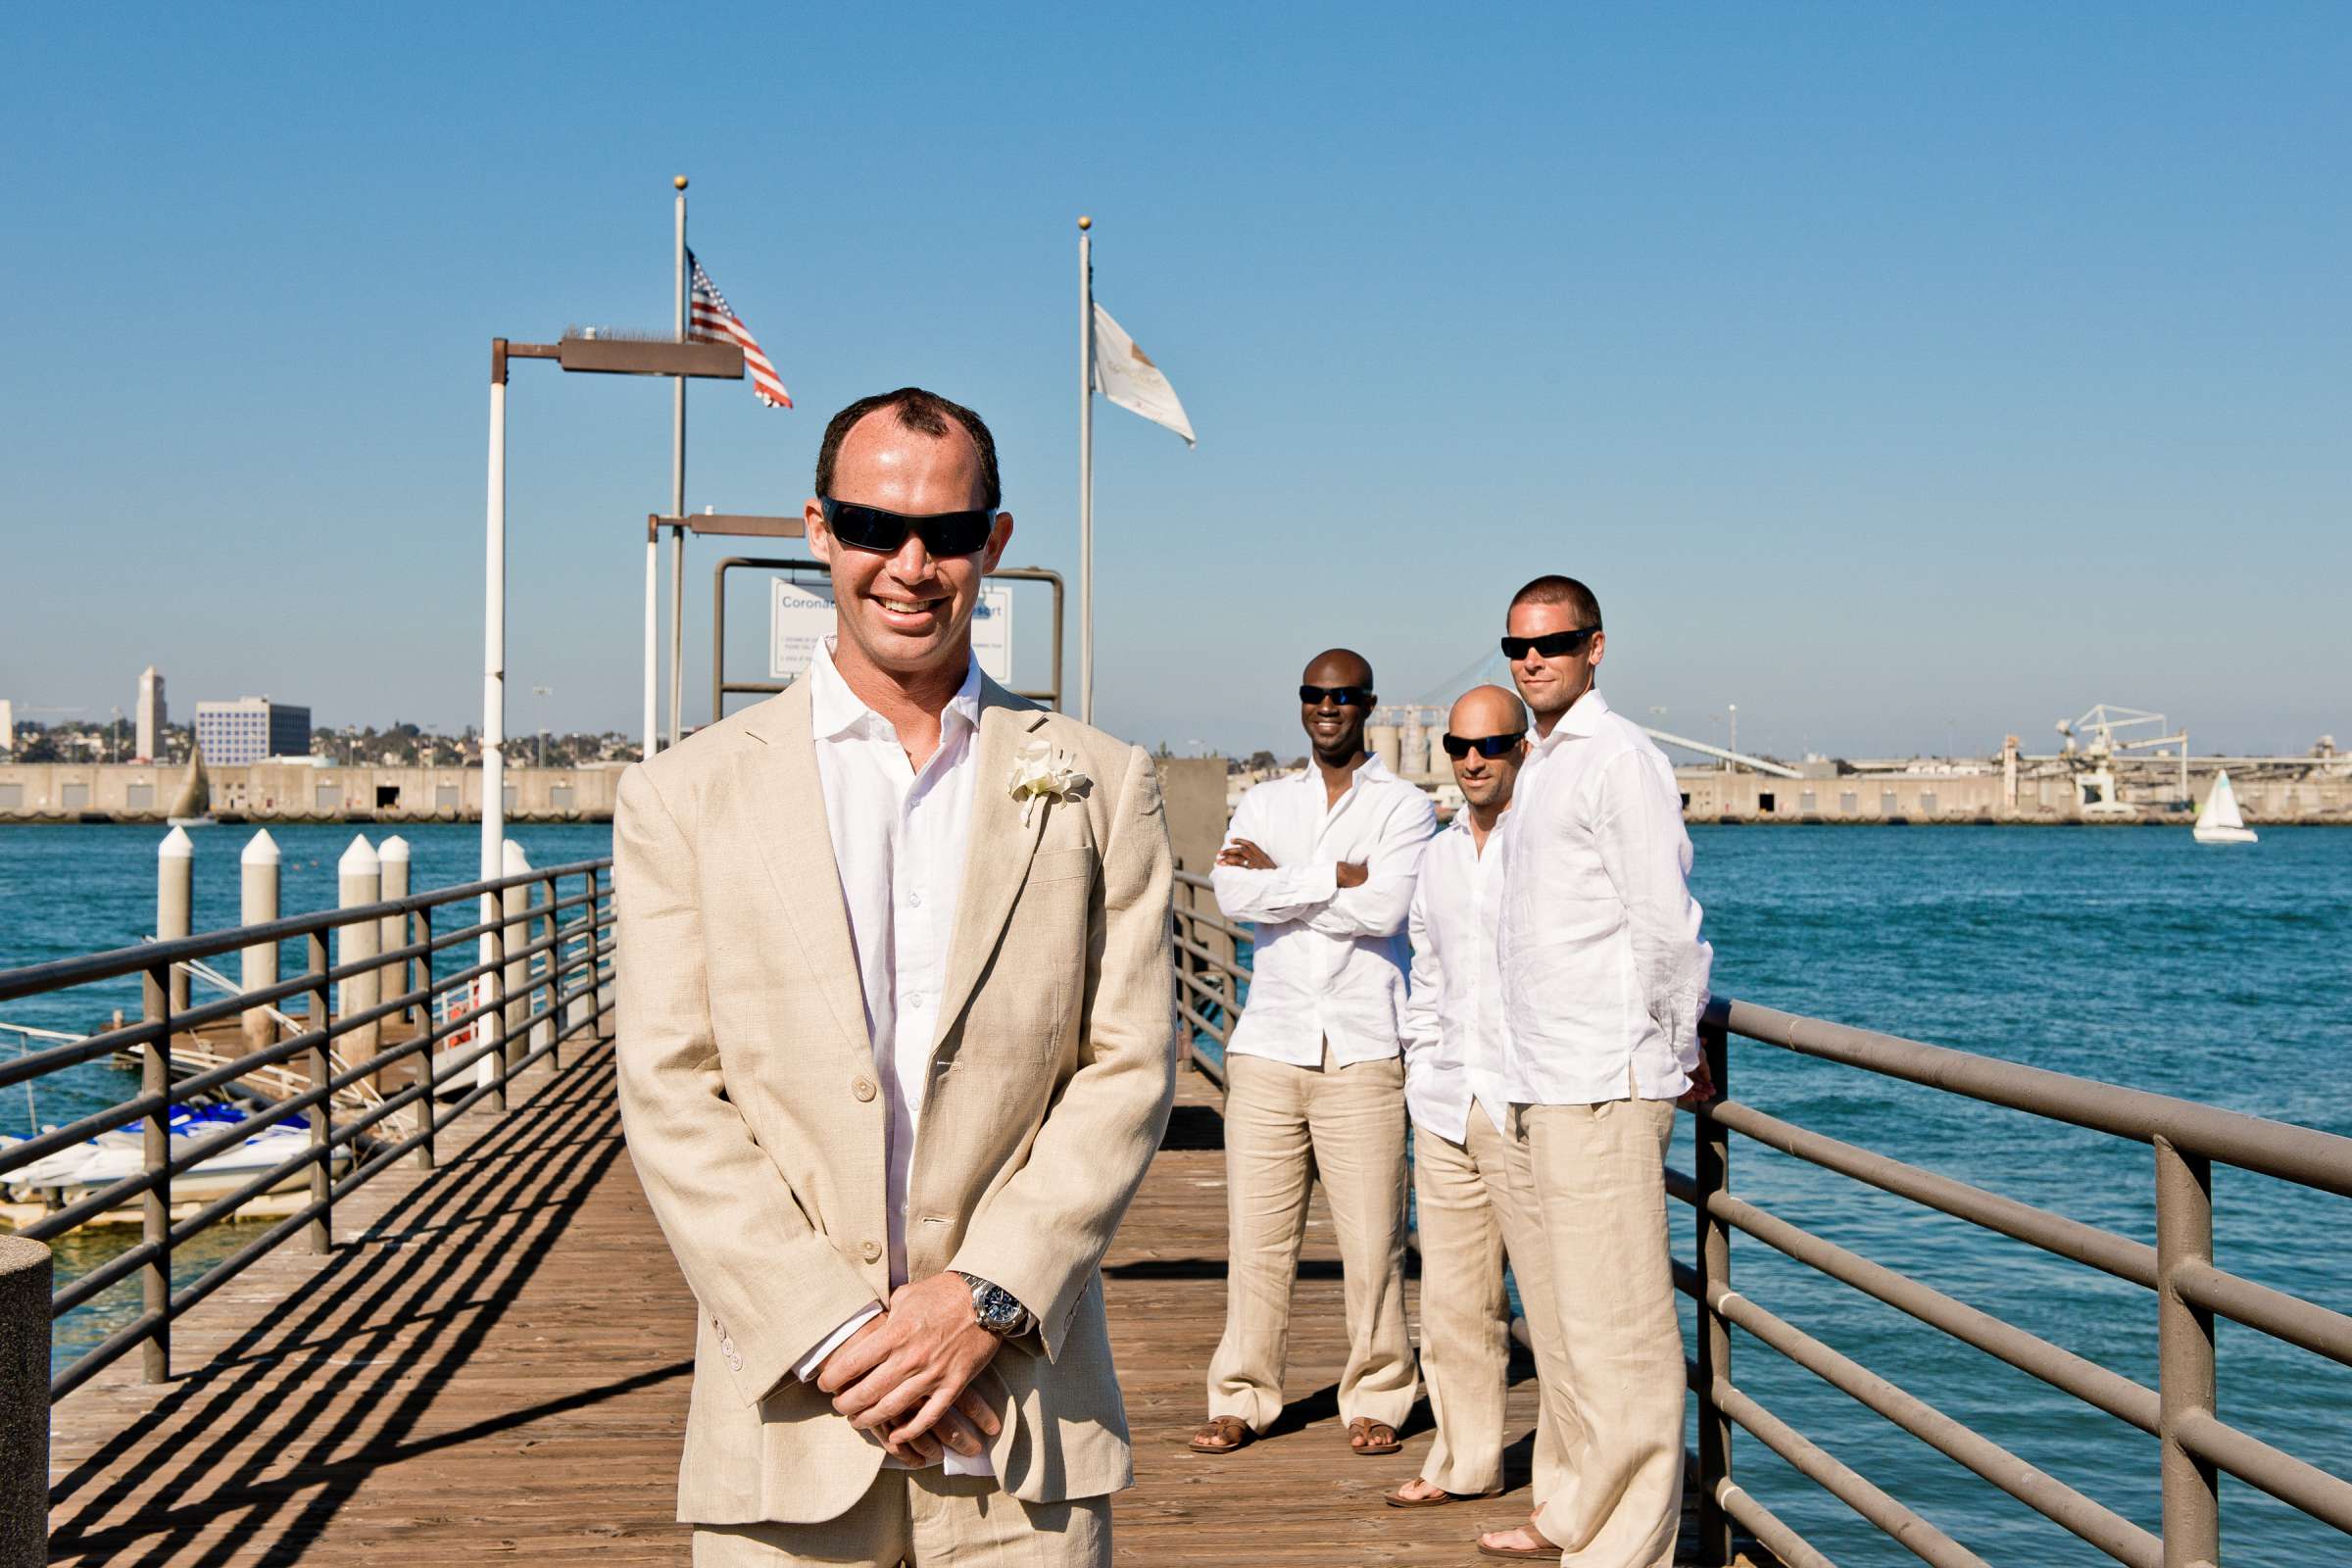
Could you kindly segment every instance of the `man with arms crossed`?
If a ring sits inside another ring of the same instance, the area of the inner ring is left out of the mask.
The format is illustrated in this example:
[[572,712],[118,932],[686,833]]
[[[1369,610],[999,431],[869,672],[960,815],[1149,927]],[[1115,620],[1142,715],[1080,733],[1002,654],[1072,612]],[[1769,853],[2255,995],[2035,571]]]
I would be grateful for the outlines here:
[[615,820],[621,1112],[636,1169],[701,1308],[678,1503],[699,1568],[809,1563],[1107,1566],[1109,1494],[1132,1481],[1124,1416],[1111,1363],[1097,1265],[1158,1143],[1173,1090],[1168,848],[1153,767],[1145,753],[1012,696],[982,675],[968,646],[978,589],[1009,539],[992,437],[975,413],[908,387],[851,405],[827,426],[805,517],[812,553],[830,568],[839,629],[792,688],[624,774]]
[[1230,1036],[1225,1112],[1230,1238],[1228,1318],[1208,1374],[1208,1421],[1191,1440],[1196,1452],[1227,1454],[1265,1431],[1281,1411],[1290,1302],[1313,1177],[1321,1175],[1341,1248],[1349,1347],[1337,1396],[1353,1453],[1393,1453],[1417,1384],[1403,1302],[1405,1119],[1398,1026],[1405,996],[1405,921],[1419,858],[1435,822],[1430,799],[1364,751],[1363,732],[1374,699],[1372,667],[1355,652],[1336,648],[1309,662],[1298,691],[1313,760],[1301,772],[1258,784],[1243,796],[1210,880],[1227,917],[1255,922],[1253,979],[1246,1010]]
[[[1453,704],[1442,742],[1466,806],[1425,851],[1411,906],[1411,993],[1405,1013],[1407,1101],[1414,1126],[1413,1168],[1422,1261],[1421,1366],[1438,1433],[1419,1476],[1386,1495],[1392,1506],[1434,1506],[1499,1490],[1509,1345],[1503,1268],[1506,1251],[1527,1314],[1542,1378],[1560,1376],[1547,1247],[1536,1213],[1514,1198],[1512,1171],[1528,1157],[1512,1120],[1501,1040],[1502,986],[1495,945],[1503,885],[1501,836],[1527,746],[1528,712],[1511,692],[1492,685],[1475,688]],[[1535,1496],[1548,1496],[1562,1474],[1556,1423],[1540,1417],[1536,1439]]]
[[1699,1024],[1712,956],[1686,882],[1691,858],[1671,764],[1639,728],[1611,710],[1593,684],[1606,643],[1596,598],[1575,579],[1545,575],[1523,587],[1510,604],[1502,646],[1539,734],[1521,780],[1505,846],[1500,950],[1507,1079],[1528,1143],[1534,1203],[1548,1241],[1564,1376],[1543,1393],[1564,1439],[1567,1473],[1526,1529],[1481,1540],[1486,1554],[1555,1559],[1574,1568],[1670,1568],[1681,1509],[1685,1367],[1667,1250],[1663,1160],[1679,1097],[1697,1092]]

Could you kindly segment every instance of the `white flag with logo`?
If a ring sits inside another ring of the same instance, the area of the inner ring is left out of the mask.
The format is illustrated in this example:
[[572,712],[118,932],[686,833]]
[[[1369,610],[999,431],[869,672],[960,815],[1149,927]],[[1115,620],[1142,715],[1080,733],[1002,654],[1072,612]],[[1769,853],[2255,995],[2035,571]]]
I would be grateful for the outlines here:
[[1198,444],[1182,406],[1165,375],[1098,302],[1095,306],[1095,370],[1097,385],[1106,399],[1181,435],[1191,447]]

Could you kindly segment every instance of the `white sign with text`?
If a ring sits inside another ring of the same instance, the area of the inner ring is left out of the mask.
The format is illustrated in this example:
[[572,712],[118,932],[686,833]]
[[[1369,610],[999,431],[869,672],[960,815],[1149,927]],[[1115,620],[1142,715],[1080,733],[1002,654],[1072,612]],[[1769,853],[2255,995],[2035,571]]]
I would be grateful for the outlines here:
[[[801,582],[772,577],[770,660],[769,677],[776,680],[795,680],[808,669],[820,641],[833,635],[836,628],[835,606],[830,582]],[[983,671],[1001,684],[1011,685],[1012,593],[1009,584],[983,584],[972,621],[972,650]]]

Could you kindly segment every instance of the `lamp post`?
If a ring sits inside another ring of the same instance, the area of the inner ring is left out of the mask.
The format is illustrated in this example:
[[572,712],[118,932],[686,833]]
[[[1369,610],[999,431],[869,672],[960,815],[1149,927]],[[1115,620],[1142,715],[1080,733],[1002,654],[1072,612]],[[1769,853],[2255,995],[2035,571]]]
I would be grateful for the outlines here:
[[[554,361],[566,372],[741,379],[744,373],[743,351],[732,343],[693,343],[617,339],[582,333],[552,344],[514,343],[502,337],[492,339],[485,569],[485,618],[482,754],[484,770],[479,876],[486,881],[504,874],[504,801],[506,565],[506,413],[509,362],[516,359]],[[486,924],[499,918],[494,895],[484,894],[481,920]],[[483,961],[496,958],[495,933],[482,938]]]

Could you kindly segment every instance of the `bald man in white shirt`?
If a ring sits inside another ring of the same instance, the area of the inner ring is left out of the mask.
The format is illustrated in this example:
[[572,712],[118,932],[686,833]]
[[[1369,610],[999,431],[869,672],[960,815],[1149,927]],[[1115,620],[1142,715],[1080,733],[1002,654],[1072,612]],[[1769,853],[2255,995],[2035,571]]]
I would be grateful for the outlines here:
[[[1506,1254],[1525,1310],[1541,1378],[1560,1377],[1548,1250],[1537,1212],[1515,1193],[1527,1190],[1526,1150],[1513,1121],[1502,1049],[1502,983],[1496,949],[1503,887],[1501,839],[1526,751],[1530,717],[1509,690],[1487,684],[1462,695],[1451,708],[1442,744],[1466,804],[1425,851],[1408,920],[1413,954],[1406,1020],[1407,1102],[1414,1128],[1413,1169],[1422,1269],[1420,1362],[1438,1433],[1419,1475],[1385,1496],[1394,1507],[1434,1507],[1497,1492],[1501,1485],[1509,1346],[1504,1272]],[[1556,1423],[1540,1419],[1535,1444],[1534,1495],[1548,1496],[1564,1471]]]
[[1436,821],[1432,802],[1364,750],[1363,731],[1375,699],[1371,665],[1352,650],[1333,649],[1308,662],[1299,691],[1301,721],[1314,751],[1307,768],[1255,786],[1243,797],[1210,880],[1224,913],[1254,924],[1251,994],[1227,1047],[1226,1133],[1230,1241],[1227,1325],[1208,1371],[1208,1420],[1191,1440],[1196,1453],[1228,1454],[1264,1432],[1281,1412],[1291,1297],[1313,1179],[1321,1177],[1341,1248],[1349,1348],[1337,1394],[1353,1454],[1394,1454],[1418,1383],[1404,1311],[1405,1116],[1399,1032],[1408,956],[1403,929],[1421,854]]
[[1538,736],[1518,789],[1505,848],[1500,938],[1506,1079],[1528,1146],[1533,1200],[1549,1243],[1565,1375],[1543,1393],[1567,1444],[1568,1474],[1524,1529],[1482,1538],[1482,1553],[1559,1562],[1572,1568],[1670,1568],[1681,1514],[1685,1370],[1666,1235],[1663,1164],[1678,1099],[1704,1095],[1696,1026],[1706,1002],[1711,954],[1687,885],[1691,854],[1671,764],[1640,728],[1611,710],[1594,684],[1606,643],[1596,597],[1575,578],[1547,575],[1523,586],[1508,608],[1502,647]]

